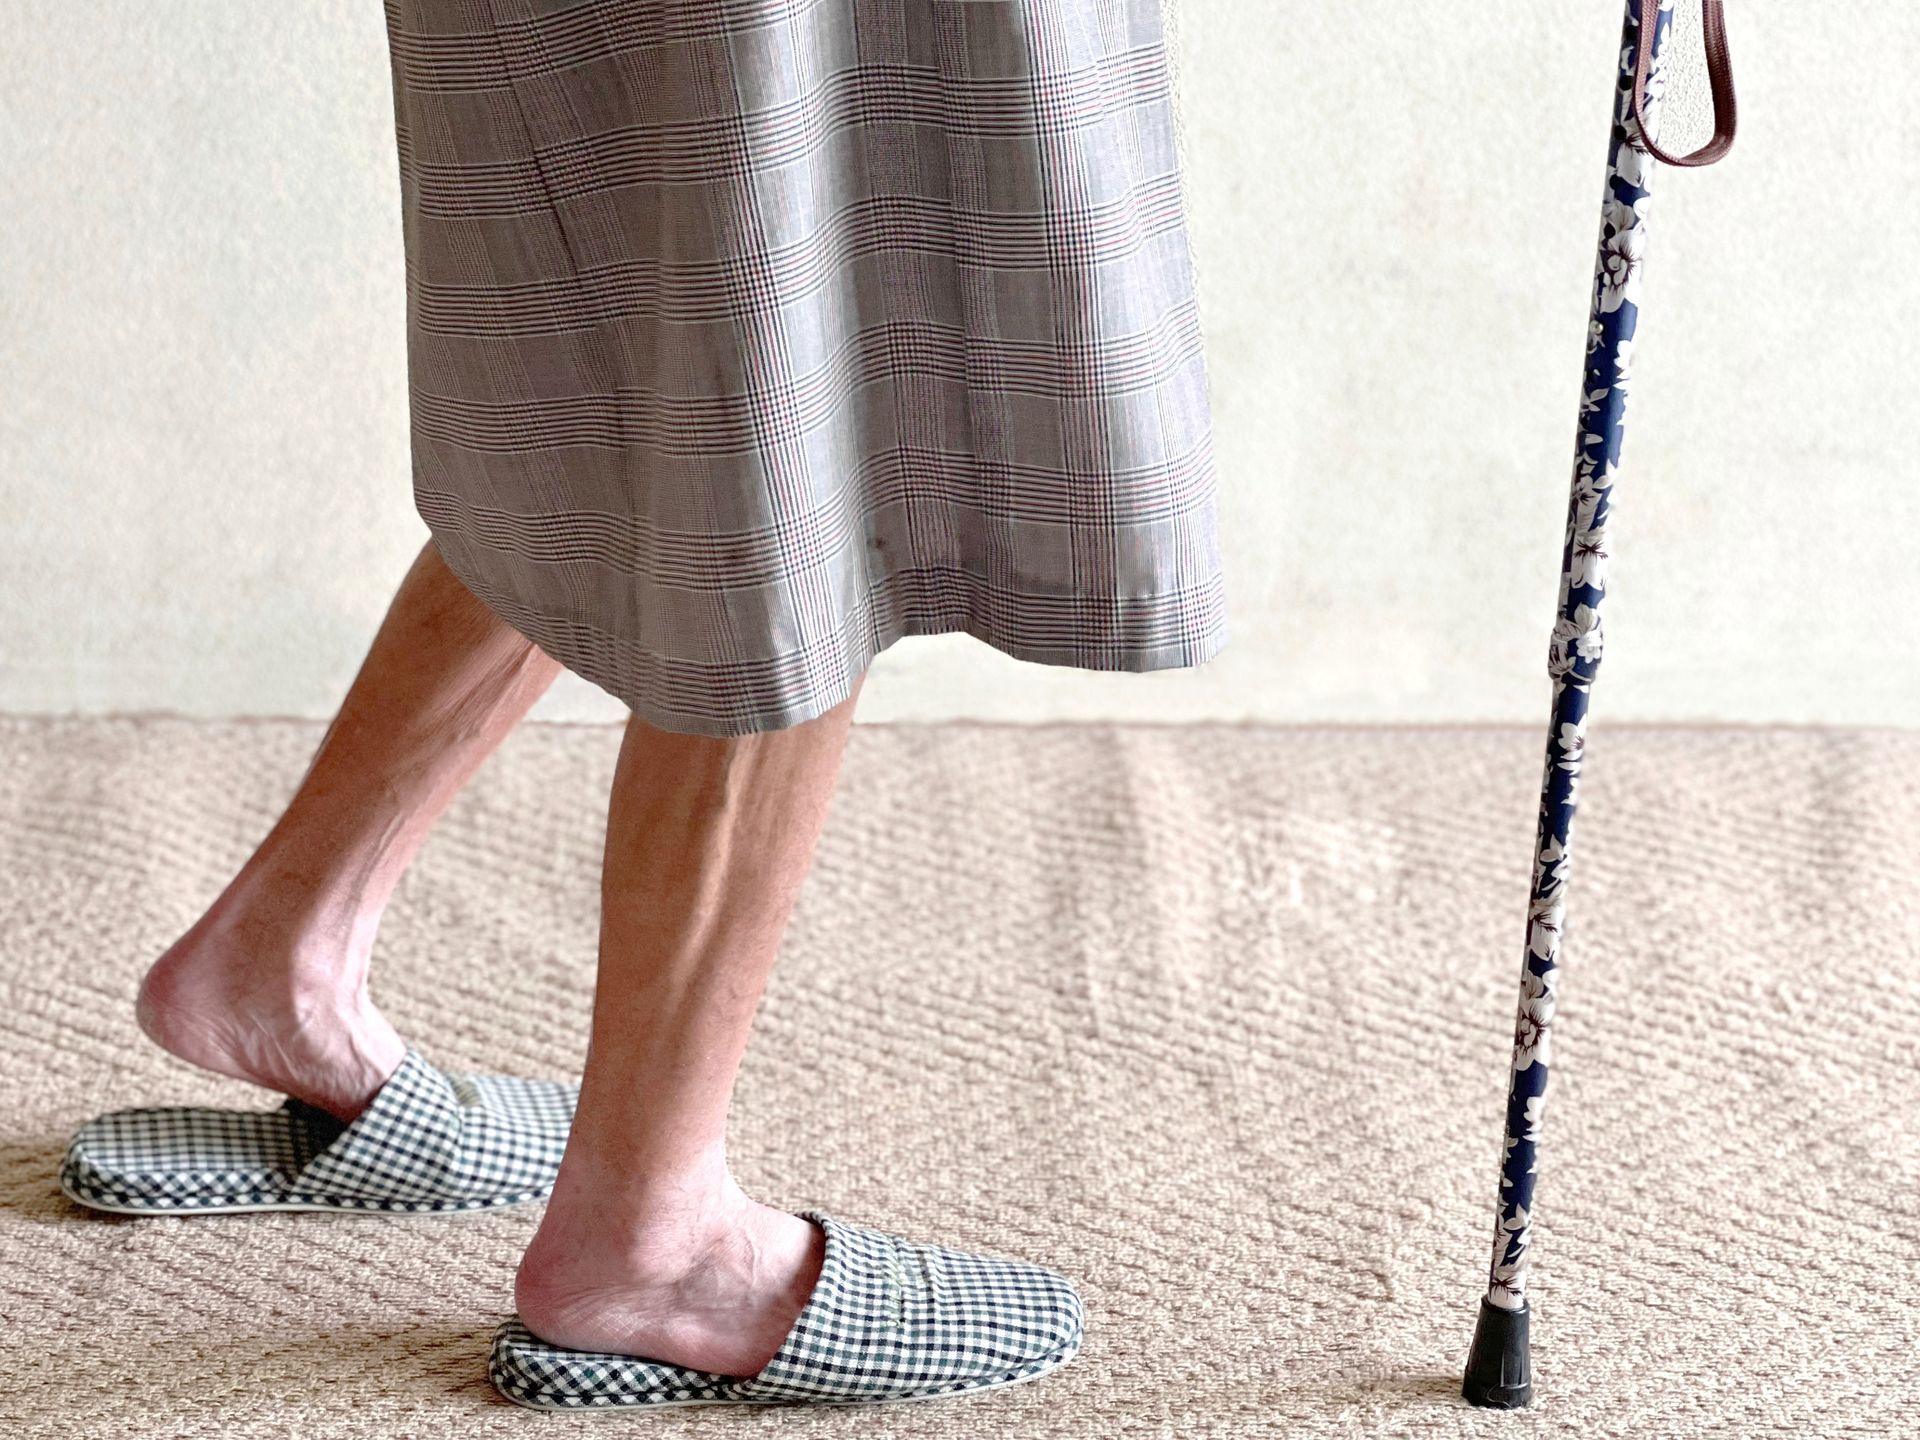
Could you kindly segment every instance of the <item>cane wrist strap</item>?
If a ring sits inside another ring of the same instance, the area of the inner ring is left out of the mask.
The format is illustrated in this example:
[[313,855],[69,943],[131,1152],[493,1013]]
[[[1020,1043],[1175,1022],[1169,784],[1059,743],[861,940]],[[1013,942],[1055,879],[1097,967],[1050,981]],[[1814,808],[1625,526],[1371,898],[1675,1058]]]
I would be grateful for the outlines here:
[[1701,22],[1704,54],[1714,106],[1714,134],[1706,144],[1689,154],[1676,156],[1661,148],[1648,129],[1644,114],[1645,92],[1652,68],[1653,41],[1657,25],[1646,14],[1661,0],[1642,0],[1642,21],[1639,28],[1639,46],[1634,75],[1633,111],[1644,148],[1656,159],[1672,166],[1695,167],[1711,164],[1725,155],[1732,146],[1736,128],[1736,102],[1724,22],[1723,0],[1702,0]]

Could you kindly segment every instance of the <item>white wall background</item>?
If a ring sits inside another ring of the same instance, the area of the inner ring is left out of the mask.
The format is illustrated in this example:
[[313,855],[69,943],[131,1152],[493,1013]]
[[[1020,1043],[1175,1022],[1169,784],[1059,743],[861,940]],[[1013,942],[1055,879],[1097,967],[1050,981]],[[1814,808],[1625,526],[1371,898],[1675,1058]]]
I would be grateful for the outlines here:
[[[1621,4],[1614,0],[1410,0],[1337,7],[1297,0],[1175,0],[1192,218],[1210,346],[1234,637],[1222,658],[1195,671],[1113,677],[1017,664],[968,639],[906,640],[877,663],[861,717],[1252,718],[1286,721],[1540,721]],[[0,709],[329,715],[424,532],[409,498],[398,189],[382,13],[377,0],[0,0]],[[1607,719],[1920,724],[1914,383],[1920,367],[1919,7],[1895,0],[1829,5],[1750,0],[1730,7],[1743,128],[1729,161],[1656,181],[1645,308],[1615,525],[1607,657],[1596,714]],[[617,703],[567,676],[536,715],[613,720]]]

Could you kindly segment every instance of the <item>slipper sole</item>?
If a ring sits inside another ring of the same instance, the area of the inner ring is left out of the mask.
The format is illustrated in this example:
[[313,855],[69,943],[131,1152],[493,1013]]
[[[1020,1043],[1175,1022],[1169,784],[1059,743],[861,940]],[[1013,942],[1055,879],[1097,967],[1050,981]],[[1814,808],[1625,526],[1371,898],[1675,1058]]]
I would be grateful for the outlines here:
[[76,1191],[62,1179],[59,1183],[60,1192],[76,1204],[105,1213],[139,1217],[164,1217],[283,1212],[328,1212],[360,1216],[375,1215],[463,1214],[517,1207],[544,1199],[545,1193],[485,1202],[440,1203],[424,1202],[417,1203],[362,1201],[315,1202],[311,1201],[249,1202],[230,1204],[184,1204],[169,1206],[133,1207],[92,1199]]
[[582,1403],[550,1403],[520,1398],[495,1384],[496,1392],[515,1405],[545,1414],[568,1414],[604,1416],[672,1407],[707,1406],[761,1407],[783,1409],[802,1409],[820,1406],[871,1406],[949,1398],[1020,1384],[1050,1374],[1079,1352],[1077,1344],[1036,1368],[1009,1377],[909,1395],[877,1398],[812,1399],[797,1401],[692,1398],[683,1400]]

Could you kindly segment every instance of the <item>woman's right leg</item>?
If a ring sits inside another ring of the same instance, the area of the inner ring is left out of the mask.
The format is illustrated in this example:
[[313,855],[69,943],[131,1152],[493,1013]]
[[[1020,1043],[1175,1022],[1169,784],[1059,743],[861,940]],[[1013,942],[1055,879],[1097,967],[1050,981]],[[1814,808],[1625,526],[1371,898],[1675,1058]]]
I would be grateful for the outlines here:
[[616,769],[605,850],[599,968],[583,1089],[568,1145],[546,1213],[520,1267],[515,1295],[521,1319],[540,1339],[568,1348],[641,1356],[722,1374],[751,1375],[773,1358],[811,1292],[824,1256],[824,1236],[810,1221],[748,1198],[729,1174],[725,1145],[729,1099],[755,1011],[824,822],[858,693],[814,721],[733,740],[668,733],[630,719]]
[[440,812],[553,681],[560,667],[465,589],[429,541],[406,575],[348,693],[283,815],[203,916],[152,965],[140,989],[136,1014],[145,1033],[169,1052],[198,1066],[294,1095],[346,1119],[358,1114],[401,1061],[404,1044],[367,996],[368,969],[375,933],[388,898]]

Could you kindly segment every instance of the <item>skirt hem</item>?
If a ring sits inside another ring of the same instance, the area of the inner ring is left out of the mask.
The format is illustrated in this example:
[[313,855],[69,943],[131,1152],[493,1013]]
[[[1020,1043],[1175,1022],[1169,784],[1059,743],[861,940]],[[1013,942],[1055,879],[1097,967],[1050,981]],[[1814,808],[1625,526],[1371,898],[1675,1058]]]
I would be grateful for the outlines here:
[[599,664],[563,641],[536,614],[486,590],[459,559],[457,545],[437,547],[451,570],[484,605],[554,661],[621,702],[636,717],[655,728],[674,733],[730,738],[799,726],[828,712],[852,695],[855,683],[879,655],[903,639],[964,633],[1016,661],[1100,673],[1146,673],[1196,667],[1212,660],[1224,649],[1230,637],[1225,608],[1215,607],[1202,627],[1177,640],[1155,645],[1036,645],[1013,638],[973,614],[904,615],[870,632],[867,642],[845,647],[838,675],[830,679],[810,667],[808,686],[790,702],[751,702],[744,692],[733,697],[736,709],[717,690],[711,708],[695,710],[662,702],[657,696],[624,694],[612,678],[624,669],[616,663]]

